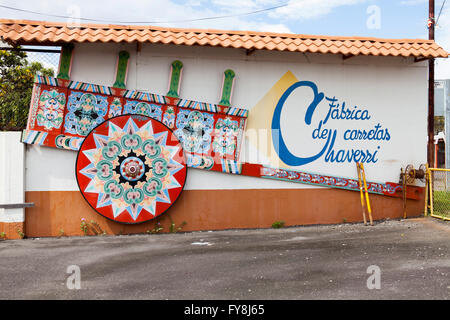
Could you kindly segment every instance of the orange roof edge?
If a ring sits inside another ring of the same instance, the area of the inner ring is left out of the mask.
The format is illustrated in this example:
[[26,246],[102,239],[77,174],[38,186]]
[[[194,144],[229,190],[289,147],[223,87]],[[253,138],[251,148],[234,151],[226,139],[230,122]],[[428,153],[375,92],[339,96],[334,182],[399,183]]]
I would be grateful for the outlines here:
[[[10,43],[23,44],[78,42],[137,42],[160,43],[182,45],[195,45],[218,46],[236,48],[302,52],[312,52],[349,55],[360,55],[387,56],[396,56],[426,58],[447,58],[449,54],[432,40],[424,39],[388,39],[368,37],[345,37],[264,32],[203,29],[168,28],[143,25],[80,24],[74,29],[81,29],[83,33],[73,32],[73,27],[64,22],[0,19],[0,35],[3,40]],[[219,42],[217,36],[221,36]]]

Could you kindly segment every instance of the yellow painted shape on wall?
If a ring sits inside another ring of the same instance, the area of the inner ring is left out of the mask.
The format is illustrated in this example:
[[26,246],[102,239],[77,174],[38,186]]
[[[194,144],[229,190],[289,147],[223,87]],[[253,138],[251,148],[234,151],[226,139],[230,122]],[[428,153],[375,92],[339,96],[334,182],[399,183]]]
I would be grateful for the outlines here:
[[[270,166],[290,168],[280,160],[274,148],[272,141],[271,124],[274,111],[279,100],[284,92],[292,85],[299,81],[290,70],[283,75],[255,106],[250,109],[246,127],[245,135],[251,145],[259,151],[259,156],[264,156],[269,163],[263,163]],[[261,163],[262,159],[250,159],[250,162],[254,162]],[[250,155],[250,157],[255,157],[255,155]]]

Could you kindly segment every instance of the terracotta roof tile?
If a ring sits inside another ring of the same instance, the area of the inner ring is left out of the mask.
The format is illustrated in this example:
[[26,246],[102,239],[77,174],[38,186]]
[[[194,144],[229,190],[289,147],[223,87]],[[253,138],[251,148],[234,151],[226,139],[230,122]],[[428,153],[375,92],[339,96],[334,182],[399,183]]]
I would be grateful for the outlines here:
[[289,51],[296,51],[298,47],[298,46],[293,43],[291,43],[287,45],[286,49]]
[[251,49],[260,49],[299,52],[314,52],[349,55],[359,55],[419,57],[429,58],[448,57],[448,53],[433,41],[421,39],[386,39],[362,37],[340,37],[288,34],[281,34],[265,32],[185,29],[167,28],[148,26],[106,25],[94,24],[83,24],[75,27],[59,22],[54,22],[0,19],[0,35],[4,41],[14,44],[58,44],[70,42],[144,42],[183,45],[191,45],[214,46]]
[[[334,54],[338,54],[340,51],[338,47],[333,45],[334,46],[330,46],[329,48],[330,52]],[[356,50],[355,51],[356,53]]]

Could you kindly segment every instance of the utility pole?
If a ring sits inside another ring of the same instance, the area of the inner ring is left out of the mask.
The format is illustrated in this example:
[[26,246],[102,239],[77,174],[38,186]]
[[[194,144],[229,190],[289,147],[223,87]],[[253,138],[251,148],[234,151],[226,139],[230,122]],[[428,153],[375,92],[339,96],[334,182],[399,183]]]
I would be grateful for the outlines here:
[[[428,86],[429,87],[428,94],[428,143],[427,161],[429,167],[434,167],[435,150],[434,141],[434,81],[434,59],[432,58],[428,60],[429,67]],[[435,0],[429,0],[429,18],[427,23],[429,31],[429,40],[435,40]]]

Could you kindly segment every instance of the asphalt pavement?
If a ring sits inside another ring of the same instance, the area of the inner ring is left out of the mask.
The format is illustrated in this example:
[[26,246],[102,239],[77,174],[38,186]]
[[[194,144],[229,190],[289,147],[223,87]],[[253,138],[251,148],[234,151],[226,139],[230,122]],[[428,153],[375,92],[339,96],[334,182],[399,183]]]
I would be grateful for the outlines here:
[[277,229],[227,230],[168,234],[42,238],[0,241],[0,299],[110,299],[193,300],[216,299],[222,300],[339,299],[450,299],[450,223],[428,218],[380,221],[373,226],[353,224],[293,227]]

